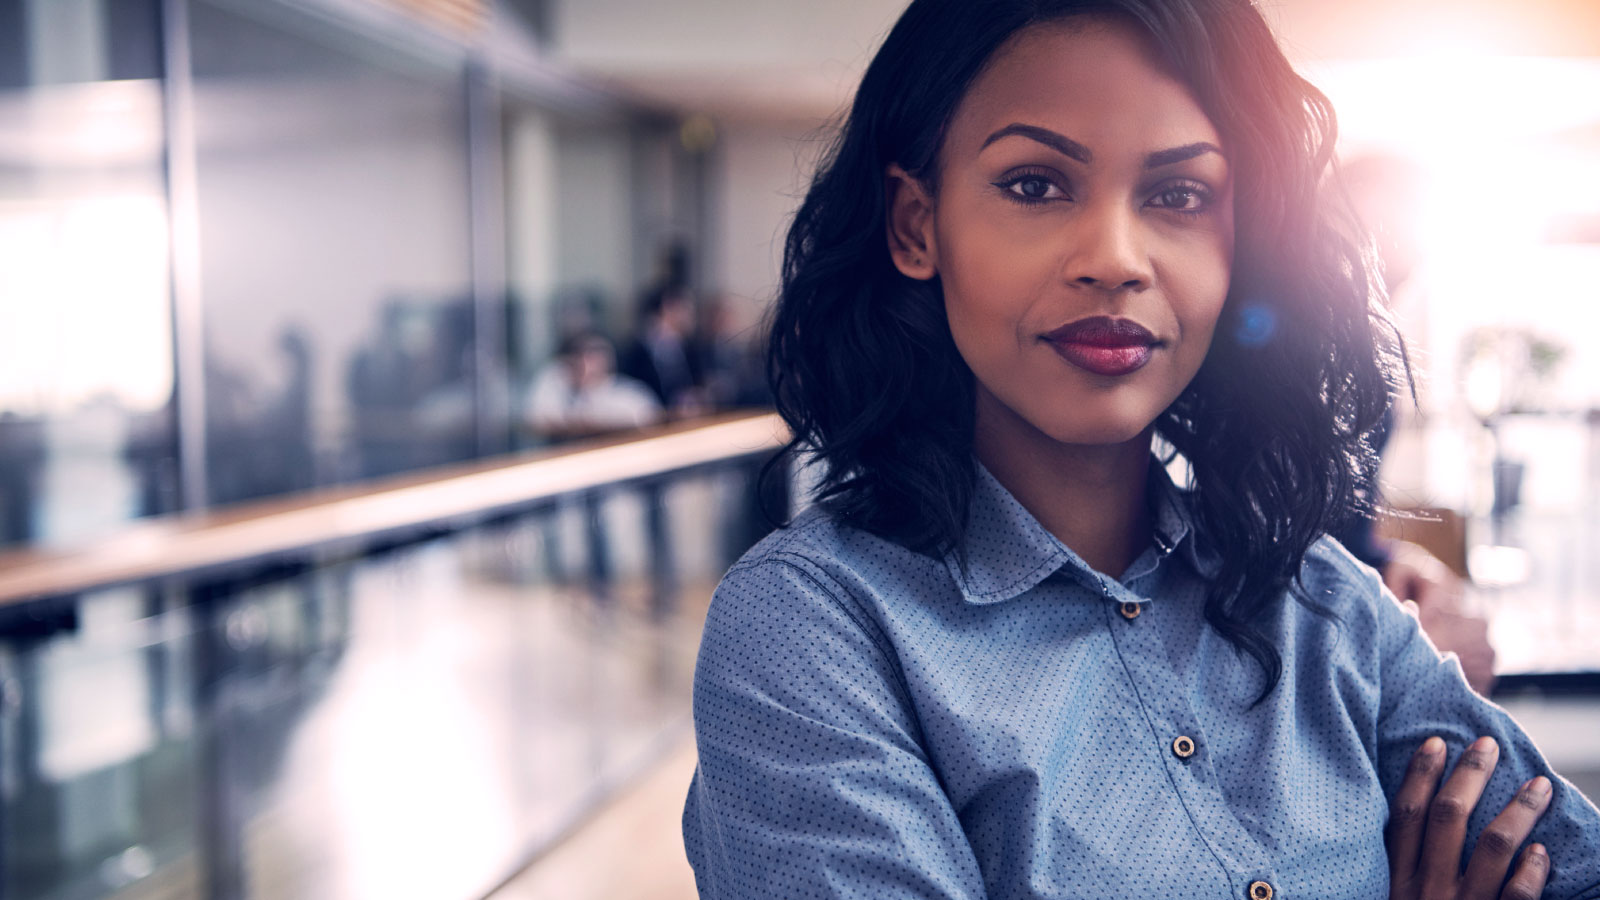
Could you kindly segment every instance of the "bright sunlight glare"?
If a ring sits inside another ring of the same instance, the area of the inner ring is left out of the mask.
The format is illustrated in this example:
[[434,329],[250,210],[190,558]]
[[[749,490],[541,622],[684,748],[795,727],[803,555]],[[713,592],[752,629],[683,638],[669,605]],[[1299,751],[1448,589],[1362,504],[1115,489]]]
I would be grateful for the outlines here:
[[[1600,155],[1600,60],[1495,56],[1469,46],[1433,46],[1413,56],[1351,61],[1309,68],[1309,76],[1331,96],[1340,117],[1340,156],[1346,162],[1372,156],[1404,160],[1416,177],[1403,214],[1414,220],[1418,269],[1426,274],[1426,299],[1432,374],[1436,384],[1454,376],[1457,347],[1467,330],[1488,325],[1524,327],[1570,340],[1600,332],[1600,307],[1585,286],[1600,278],[1600,256],[1595,246],[1551,243],[1552,227],[1563,218],[1600,218],[1600,180],[1594,177]],[[1562,385],[1553,386],[1552,405],[1573,405],[1600,400],[1594,347],[1571,346]]]
[[167,221],[163,198],[148,194],[93,194],[0,202],[0,342],[0,408],[30,414],[66,411],[94,398],[112,398],[131,411],[152,411],[166,402],[172,387]]

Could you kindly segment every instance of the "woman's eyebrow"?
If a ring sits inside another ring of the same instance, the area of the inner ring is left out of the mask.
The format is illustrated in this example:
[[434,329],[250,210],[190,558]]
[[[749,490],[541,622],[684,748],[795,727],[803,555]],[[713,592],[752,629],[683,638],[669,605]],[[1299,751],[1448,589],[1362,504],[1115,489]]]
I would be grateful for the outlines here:
[[1092,153],[1086,146],[1063,135],[1042,127],[1018,123],[1011,123],[999,129],[988,136],[980,147],[980,151],[999,140],[1009,136],[1022,136],[1043,144],[1070,158],[1087,165],[1092,159]]
[[[1019,136],[1033,140],[1081,163],[1088,164],[1092,161],[1093,155],[1089,148],[1081,143],[1044,127],[1019,123],[1011,123],[997,130],[988,136],[980,147],[980,152],[992,144],[1006,137]],[[1224,155],[1219,147],[1209,142],[1202,141],[1151,152],[1144,160],[1144,169],[1153,169],[1185,161],[1210,153]]]
[[1210,153],[1214,153],[1225,157],[1220,148],[1211,143],[1203,141],[1153,152],[1146,157],[1144,165],[1145,169],[1152,169],[1188,160]]

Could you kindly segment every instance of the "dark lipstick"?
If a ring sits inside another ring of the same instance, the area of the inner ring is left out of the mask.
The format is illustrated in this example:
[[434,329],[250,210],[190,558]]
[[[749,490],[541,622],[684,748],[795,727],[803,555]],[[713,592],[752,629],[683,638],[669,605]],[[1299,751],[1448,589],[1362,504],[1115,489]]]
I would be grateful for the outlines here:
[[1070,363],[1095,375],[1116,376],[1131,374],[1149,362],[1153,349],[1161,344],[1150,331],[1130,320],[1098,316],[1078,320],[1041,335],[1055,351]]

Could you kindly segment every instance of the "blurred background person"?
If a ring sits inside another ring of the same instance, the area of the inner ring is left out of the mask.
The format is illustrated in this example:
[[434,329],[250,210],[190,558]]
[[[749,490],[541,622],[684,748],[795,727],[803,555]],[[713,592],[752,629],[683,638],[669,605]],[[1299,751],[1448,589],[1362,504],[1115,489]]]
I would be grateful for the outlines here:
[[647,290],[640,303],[639,316],[634,338],[620,356],[619,371],[649,387],[670,417],[687,417],[705,412],[708,407],[698,360],[692,346],[696,321],[693,296],[685,288],[670,283]]
[[642,382],[616,372],[614,348],[606,337],[595,331],[584,331],[567,338],[559,349],[557,357],[538,374],[528,397],[525,420],[531,429],[553,443],[646,426],[661,421],[664,409],[655,394]]
[[704,395],[709,407],[715,410],[771,406],[771,395],[766,383],[762,347],[762,330],[742,323],[733,303],[723,296],[714,295],[701,304],[696,331],[691,346],[691,353],[701,374]]

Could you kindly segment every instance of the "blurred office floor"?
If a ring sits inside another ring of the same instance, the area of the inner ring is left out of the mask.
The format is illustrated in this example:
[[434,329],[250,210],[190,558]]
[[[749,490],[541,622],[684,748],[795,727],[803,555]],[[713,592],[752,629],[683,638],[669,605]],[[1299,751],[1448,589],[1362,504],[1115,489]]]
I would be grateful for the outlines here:
[[[617,862],[592,867],[595,874],[625,874],[630,860],[667,859],[686,872],[676,818],[689,777],[647,805],[661,814],[617,840],[596,839],[591,831],[622,796],[637,800],[662,761],[682,759],[689,733],[689,682],[707,603],[721,569],[725,501],[741,477],[696,473],[661,489],[617,488],[598,503],[567,501],[522,517],[371,554],[271,572],[206,605],[175,603],[159,587],[107,588],[76,598],[76,618],[58,629],[0,645],[0,750],[6,848],[0,895],[25,900],[193,898],[223,879],[234,896],[307,899],[483,897],[533,857],[546,863],[529,876],[544,878],[573,851],[550,848],[606,844]],[[603,533],[607,575],[602,584],[589,571]],[[666,572],[645,560],[666,537]],[[603,883],[584,895],[562,888],[547,896],[606,896]],[[644,856],[642,835],[650,835],[665,856]],[[660,497],[655,515],[641,496]]]
[[686,733],[657,765],[536,864],[517,876],[492,895],[493,900],[622,900],[694,900],[697,896],[693,874],[684,854],[680,824],[683,803],[696,761],[692,737]]

